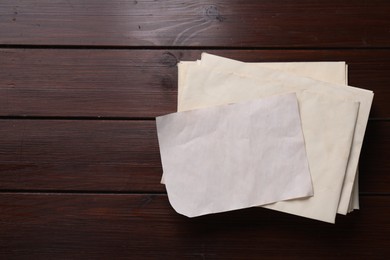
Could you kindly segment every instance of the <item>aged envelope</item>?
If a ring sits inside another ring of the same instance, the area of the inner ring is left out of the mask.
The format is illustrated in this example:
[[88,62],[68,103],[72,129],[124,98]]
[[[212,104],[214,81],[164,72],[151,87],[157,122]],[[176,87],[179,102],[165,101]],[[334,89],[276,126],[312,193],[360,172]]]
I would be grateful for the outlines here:
[[311,178],[305,148],[297,99],[294,93],[271,97],[248,102],[220,106],[165,115],[156,118],[158,137],[166,187],[170,203],[177,212],[186,216],[191,217],[256,206],[289,199],[307,197],[313,194]]
[[[285,93],[293,90],[297,92],[310,167],[314,186],[314,195],[312,199],[303,201],[304,205],[287,202],[269,206],[274,209],[324,221],[334,223],[339,201],[342,186],[352,141],[358,108],[358,102],[342,99],[337,91],[347,89],[331,84],[292,75],[269,69],[257,69],[256,77],[250,77],[242,74],[219,72],[216,67],[202,66],[192,66],[188,69],[186,82],[182,96],[184,102],[180,110],[184,110],[217,105],[272,95]],[[319,133],[315,133],[309,129],[318,129]],[[292,207],[284,204],[297,205]],[[326,194],[320,197],[320,192]]]
[[[351,87],[344,87],[337,89],[338,85],[322,83],[315,84],[315,80],[311,83],[320,89],[321,93],[330,93],[336,96],[346,97],[350,100],[353,100],[361,102],[356,129],[354,135],[354,140],[348,164],[346,175],[338,208],[338,213],[345,214],[348,212],[350,201],[353,200],[352,192],[355,180],[357,170],[357,166],[369,112],[372,103],[373,95],[372,91]],[[273,75],[268,76],[263,73],[259,73],[259,69],[266,73],[265,68],[257,68],[248,64],[204,53],[202,56],[202,61],[197,63],[199,65],[206,64],[216,70],[222,70],[226,72],[234,72],[244,75],[246,74],[254,76],[262,75],[263,79],[261,84],[269,84],[271,80],[276,80],[280,84],[284,84],[291,80],[295,85],[290,89],[299,89],[296,83],[303,82],[306,86],[310,85],[310,79],[305,80],[293,75],[290,77],[285,73],[278,76],[275,70],[269,70],[267,71]],[[358,209],[357,192],[357,186],[356,184],[355,201],[351,201]],[[292,81],[291,77],[295,78]],[[282,83],[284,79],[286,82]],[[331,86],[334,88],[329,88]]]

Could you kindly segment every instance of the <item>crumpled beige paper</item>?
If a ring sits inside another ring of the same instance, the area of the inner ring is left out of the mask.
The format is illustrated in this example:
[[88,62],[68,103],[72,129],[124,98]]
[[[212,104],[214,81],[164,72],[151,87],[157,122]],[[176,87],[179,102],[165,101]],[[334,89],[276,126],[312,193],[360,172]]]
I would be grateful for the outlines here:
[[[348,81],[347,66],[344,62],[260,62],[258,63],[246,63],[254,67],[259,67],[275,69],[295,74],[296,75],[301,76],[336,84],[347,85]],[[183,61],[178,64],[178,107],[180,107],[181,95],[188,67],[196,65],[196,63],[201,63],[202,61]],[[353,186],[353,195],[350,200],[348,211],[349,213],[355,209],[359,209],[359,203],[358,178],[355,178]],[[221,61],[230,61],[229,59],[219,60],[213,58],[217,57],[206,53],[203,53],[203,63],[211,63],[211,66],[218,66]],[[236,69],[237,64],[234,62],[226,62],[222,65],[224,70],[233,71]],[[160,183],[164,183],[163,177]]]
[[[343,62],[260,62],[258,63],[247,63],[249,66],[279,70],[297,75],[298,76],[308,77],[313,79],[336,84],[340,84],[347,85],[347,65]],[[220,67],[220,70],[225,70],[229,72],[233,71],[237,68],[237,64],[232,60],[224,58],[223,60],[215,59],[220,57],[204,53],[202,55],[202,60],[194,61],[181,61],[178,65],[178,107],[180,107],[182,100],[181,96],[184,86],[184,82],[187,72],[187,68],[190,66],[195,66],[202,63],[209,66],[220,66],[222,62],[224,67]]]
[[[232,73],[224,73],[217,71],[217,67],[207,67],[202,65],[189,68],[187,82],[182,94],[183,106],[178,108],[182,110],[204,107],[245,100],[249,100],[256,97],[262,97],[274,94],[279,94],[293,90],[298,91],[309,90],[316,93],[324,98],[324,94],[336,100],[325,106],[324,112],[330,110],[332,117],[340,116],[343,120],[320,120],[316,123],[325,121],[331,125],[330,129],[337,130],[327,138],[322,138],[323,156],[311,160],[308,146],[307,148],[310,165],[314,162],[320,162],[319,168],[330,168],[329,172],[338,176],[338,180],[334,180],[334,175],[325,175],[311,170],[312,175],[325,176],[327,183],[320,178],[322,187],[316,188],[316,182],[314,186],[314,198],[305,202],[304,210],[299,206],[294,206],[296,213],[288,206],[270,206],[276,209],[329,222],[334,222],[336,212],[340,195],[341,187],[350,148],[348,144],[351,140],[353,135],[354,117],[353,110],[357,111],[357,104],[351,100],[362,101],[366,106],[361,116],[360,129],[367,122],[369,108],[372,97],[372,92],[349,87],[342,87],[327,83],[292,75],[269,69],[256,69],[255,78],[249,78],[241,69],[240,74]],[[307,111],[314,114],[313,118],[321,116],[323,112],[318,112],[319,107],[315,102]],[[325,200],[317,195],[317,191],[329,190],[328,194],[332,194],[331,198],[327,195]],[[335,159],[342,158],[340,163],[334,163],[333,159],[324,160],[333,155]],[[368,99],[358,97],[361,92],[369,94]],[[317,205],[321,205],[323,210],[318,212]],[[324,149],[328,146],[333,147],[343,146],[338,148]],[[351,106],[343,108],[342,106],[347,104]],[[344,97],[344,101],[340,101],[340,97]],[[302,122],[306,121],[302,114]],[[341,106],[337,110],[337,103]],[[314,142],[318,139],[313,136]],[[353,180],[350,183],[352,189]],[[347,210],[349,204],[348,197]]]
[[177,212],[186,216],[191,217],[267,204],[278,201],[311,196],[313,194],[311,178],[309,170],[296,95],[291,93],[248,102],[220,106],[165,115],[156,118],[158,137],[166,187],[170,203]]
[[[309,79],[304,79],[288,73],[278,73],[281,71],[272,70],[268,70],[264,68],[256,68],[248,64],[204,53],[202,56],[202,61],[197,64],[201,66],[209,66],[208,73],[212,73],[213,70],[222,70],[225,72],[233,72],[242,76],[246,75],[250,75],[258,78],[261,77],[259,84],[269,84],[273,81],[283,85],[290,83],[291,87],[286,89],[292,90],[297,89],[302,89],[302,84],[307,86],[303,88],[313,89],[313,85],[319,93],[327,93],[339,97],[344,97],[352,101],[358,101],[361,103],[356,127],[354,135],[354,139],[349,160],[345,179],[338,208],[338,213],[345,214],[348,212],[355,178],[357,170],[357,166],[363,139],[372,102],[373,96],[372,91],[352,87],[348,87],[321,82]],[[271,93],[276,94],[272,90]],[[186,103],[189,102],[187,98]],[[230,91],[226,89],[224,91]]]

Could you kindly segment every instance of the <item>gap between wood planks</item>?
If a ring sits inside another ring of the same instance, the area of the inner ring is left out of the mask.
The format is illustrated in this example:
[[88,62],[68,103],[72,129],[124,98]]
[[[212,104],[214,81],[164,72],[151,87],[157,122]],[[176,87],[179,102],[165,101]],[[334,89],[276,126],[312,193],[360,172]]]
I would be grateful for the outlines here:
[[227,46],[223,47],[210,45],[210,46],[205,45],[199,46],[182,46],[178,45],[166,46],[126,46],[104,45],[57,45],[44,44],[40,45],[24,44],[0,44],[0,48],[7,49],[69,49],[92,50],[241,50],[245,51],[250,50],[320,50],[324,51],[329,50],[390,50],[390,46],[388,47],[377,47],[373,46],[363,47],[359,46],[355,47],[315,47],[317,46],[301,47],[298,46],[294,47],[253,47],[231,46]]
[[[154,121],[156,117],[117,117],[95,116],[0,116],[0,120],[79,120],[92,121],[96,120],[115,121]],[[369,118],[369,121],[390,121],[390,118]]]

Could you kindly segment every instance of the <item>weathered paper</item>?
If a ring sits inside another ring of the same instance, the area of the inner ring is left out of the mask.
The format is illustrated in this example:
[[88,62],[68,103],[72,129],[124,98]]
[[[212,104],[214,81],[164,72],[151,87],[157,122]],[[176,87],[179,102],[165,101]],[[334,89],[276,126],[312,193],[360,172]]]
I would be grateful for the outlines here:
[[[282,71],[292,73],[298,76],[308,77],[317,80],[328,82],[330,83],[346,85],[347,83],[347,65],[343,62],[260,62],[258,63],[247,63],[248,66],[273,69]],[[222,70],[230,72],[234,71],[237,67],[237,64],[229,59],[224,58],[223,60],[219,60],[220,57],[203,53],[202,56],[202,60],[194,61],[181,61],[178,65],[178,107],[181,106],[182,99],[181,97],[184,85],[184,81],[187,73],[187,68],[190,66],[195,66],[202,63],[208,66],[220,66],[222,62],[224,67],[218,67]]]
[[[331,84],[327,84],[323,82],[315,83],[318,81],[312,80],[311,84],[309,79],[300,79],[297,76],[286,73],[279,75],[277,73],[281,71],[271,70],[267,70],[270,75],[266,75],[267,71],[265,68],[257,68],[248,64],[208,54],[204,53],[202,56],[202,61],[197,64],[203,66],[208,66],[214,70],[222,70],[225,72],[232,72],[243,75],[249,75],[263,78],[263,80],[258,83],[263,84],[271,84],[272,79],[279,84],[286,84],[291,81],[293,86],[290,87],[288,91],[295,89],[303,89],[297,85],[301,84],[306,85],[309,90],[314,87],[319,88],[320,93],[329,93],[332,95],[340,97],[344,97],[352,101],[359,101],[361,104],[358,116],[357,126],[354,135],[354,140],[347,168],[346,175],[338,208],[338,213],[342,214],[346,214],[348,210],[357,170],[357,166],[363,139],[366,126],[373,97],[372,91],[351,87],[347,87],[337,88],[338,85]],[[358,201],[353,203],[358,209]],[[259,73],[259,70],[261,70],[266,73]],[[213,70],[209,70],[208,74],[212,71]]]
[[268,69],[256,69],[256,77],[250,77],[244,74],[226,73],[218,71],[214,68],[201,65],[188,68],[186,83],[182,97],[184,101],[181,110],[212,106],[277,94],[285,93],[293,90],[297,92],[302,120],[302,124],[305,137],[308,156],[314,187],[314,196],[309,200],[302,200],[302,204],[294,202],[278,203],[268,207],[274,209],[324,221],[334,223],[347,163],[352,141],[358,108],[358,103],[341,98],[337,91],[347,89],[327,83],[313,80],[306,78],[293,76],[285,73]]
[[[260,62],[256,63],[248,63],[254,67],[262,67],[275,69],[295,74],[295,75],[307,77],[314,79],[337,84],[344,85],[348,85],[348,65],[343,62]],[[178,65],[178,105],[180,108],[181,96],[182,90],[184,86],[188,66],[194,66],[202,61],[181,61]],[[359,209],[359,202],[358,179],[356,176],[353,186],[353,195],[350,199],[349,208],[348,212],[350,212],[354,209]],[[216,56],[209,56],[206,52],[201,56],[205,57],[204,64],[211,60],[211,66],[220,65],[216,62],[222,62],[212,58]],[[224,64],[223,69],[227,69],[231,71],[235,69],[238,64],[228,62]],[[162,177],[161,183],[164,183],[164,178]]]
[[[348,65],[343,62],[261,62],[257,63],[247,63],[255,67],[261,67],[279,70],[295,74],[296,75],[305,77],[309,77],[313,79],[341,85],[348,85]],[[181,84],[186,74],[187,67],[197,62],[181,62],[179,65],[178,97],[178,105],[181,100],[181,95],[183,84]],[[355,178],[353,186],[353,194],[350,199],[349,208],[348,212],[354,211],[352,209],[359,209],[358,182],[358,178]],[[214,66],[221,62],[218,57],[204,53],[203,55],[203,64]],[[228,62],[224,64],[223,69],[231,71],[235,69],[238,64]],[[202,61],[196,61],[200,63]],[[213,58],[217,57],[217,59]]]
[[[351,147],[354,129],[356,122],[358,107],[358,103],[353,103],[346,101],[342,101],[317,94],[317,97],[310,95],[305,95],[304,91],[299,97],[302,122],[309,162],[314,188],[314,196],[310,198],[298,200],[291,200],[287,202],[279,202],[265,207],[271,209],[278,210],[289,213],[323,221],[334,223],[348,159]],[[329,107],[332,107],[333,112],[329,114]]]
[[170,203],[178,213],[191,217],[256,206],[289,199],[307,197],[313,194],[311,179],[306,154],[297,100],[295,93],[271,97],[250,102],[227,105],[172,114],[156,118],[159,144],[167,191]]

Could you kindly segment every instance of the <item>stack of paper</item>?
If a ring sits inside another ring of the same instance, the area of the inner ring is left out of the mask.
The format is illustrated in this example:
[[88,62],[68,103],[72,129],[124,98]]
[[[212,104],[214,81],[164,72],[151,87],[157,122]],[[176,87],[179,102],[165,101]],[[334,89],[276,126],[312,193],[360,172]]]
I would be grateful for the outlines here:
[[178,113],[157,117],[157,128],[164,175],[162,181],[166,186],[170,202],[177,212],[190,217],[250,207],[258,206],[332,223],[335,222],[336,213],[345,214],[359,207],[358,198],[357,165],[373,97],[372,91],[347,86],[347,68],[345,62],[271,63],[245,63],[203,53],[200,62],[179,62]]

